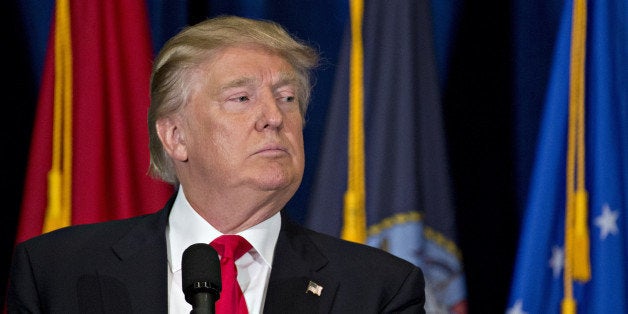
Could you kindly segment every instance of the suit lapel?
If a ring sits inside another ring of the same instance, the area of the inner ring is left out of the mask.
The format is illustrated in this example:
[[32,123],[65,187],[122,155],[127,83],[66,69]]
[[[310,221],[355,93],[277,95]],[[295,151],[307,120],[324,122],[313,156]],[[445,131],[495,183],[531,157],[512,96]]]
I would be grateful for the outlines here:
[[320,252],[301,227],[295,225],[282,217],[282,225],[277,244],[264,308],[264,313],[327,313],[331,307],[338,284],[335,279],[322,275],[321,270],[327,265],[328,261]]
[[[101,288],[104,306],[108,309],[104,312],[126,312],[122,309],[129,308],[126,304],[130,302],[133,312],[167,313],[168,303],[167,254],[165,232],[169,214],[172,204],[172,199],[164,209],[154,214],[142,217],[133,229],[112,247],[113,252],[118,258],[120,262],[98,272],[98,281]],[[128,295],[128,302],[123,296]],[[126,293],[119,291],[125,289]]]

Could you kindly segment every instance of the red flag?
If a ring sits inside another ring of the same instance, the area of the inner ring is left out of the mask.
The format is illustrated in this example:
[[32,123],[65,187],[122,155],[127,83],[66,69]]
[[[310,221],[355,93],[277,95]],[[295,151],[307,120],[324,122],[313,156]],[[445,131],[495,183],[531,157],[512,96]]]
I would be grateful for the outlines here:
[[[71,180],[71,224],[82,224],[129,217],[156,211],[162,207],[173,190],[169,185],[146,176],[149,162],[147,116],[149,101],[149,81],[152,53],[147,12],[144,1],[105,0],[99,1],[70,1],[69,10],[71,34],[72,77],[71,104],[71,155]],[[20,242],[41,233],[50,195],[48,195],[48,173],[51,169],[55,90],[55,55],[52,43],[58,32],[52,30],[46,59],[31,146],[18,231],[16,240]]]

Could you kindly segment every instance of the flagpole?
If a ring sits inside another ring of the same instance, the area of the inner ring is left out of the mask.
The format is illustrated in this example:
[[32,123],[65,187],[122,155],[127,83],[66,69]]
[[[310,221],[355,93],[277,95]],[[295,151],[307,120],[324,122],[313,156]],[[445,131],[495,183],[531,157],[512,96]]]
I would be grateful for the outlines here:
[[362,34],[363,0],[351,0],[350,5],[351,27],[351,55],[350,59],[349,118],[348,159],[348,175],[347,190],[344,196],[343,225],[341,237],[347,240],[360,243],[366,243],[365,184],[364,137],[363,119],[364,115],[364,98],[363,47]]
[[565,246],[565,259],[563,277],[564,294],[562,302],[562,314],[575,314],[577,310],[577,305],[573,295],[573,280],[586,281],[590,279],[588,226],[587,225],[587,194],[585,184],[585,101],[585,76],[587,15],[586,0],[575,0],[572,13],[572,26],[570,56],[569,91],[569,114],[566,182]]

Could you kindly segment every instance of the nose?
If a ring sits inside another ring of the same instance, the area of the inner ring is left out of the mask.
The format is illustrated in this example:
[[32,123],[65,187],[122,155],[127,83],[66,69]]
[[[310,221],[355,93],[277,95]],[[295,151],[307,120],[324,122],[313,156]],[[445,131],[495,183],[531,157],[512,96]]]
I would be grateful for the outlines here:
[[263,97],[260,98],[260,112],[259,117],[256,122],[256,128],[258,131],[262,131],[265,129],[280,129],[283,125],[283,113],[276,100],[272,93],[264,93]]

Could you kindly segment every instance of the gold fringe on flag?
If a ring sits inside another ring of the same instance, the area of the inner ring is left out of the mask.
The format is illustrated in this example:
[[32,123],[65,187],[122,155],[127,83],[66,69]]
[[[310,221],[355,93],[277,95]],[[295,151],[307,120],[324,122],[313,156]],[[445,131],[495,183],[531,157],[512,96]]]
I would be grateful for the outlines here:
[[589,235],[587,219],[588,213],[588,197],[585,185],[585,73],[586,47],[587,9],[586,0],[575,0],[573,5],[570,61],[569,102],[569,118],[566,183],[565,249],[564,278],[563,276],[564,294],[562,305],[562,314],[575,314],[577,310],[577,305],[573,295],[573,280],[585,282],[589,280],[591,276],[589,256]]
[[363,124],[363,100],[364,96],[363,77],[363,54],[362,27],[363,9],[364,5],[362,0],[351,0],[350,5],[351,33],[350,82],[349,98],[350,106],[349,110],[348,161],[348,186],[344,196],[343,225],[341,237],[347,240],[360,243],[365,243],[366,239],[365,189],[364,133]]
[[54,60],[55,75],[54,82],[54,100],[52,158],[52,166],[48,176],[48,203],[42,232],[48,232],[71,224],[71,194],[72,136],[72,49],[71,40],[70,7],[69,0],[58,0],[55,11]]

